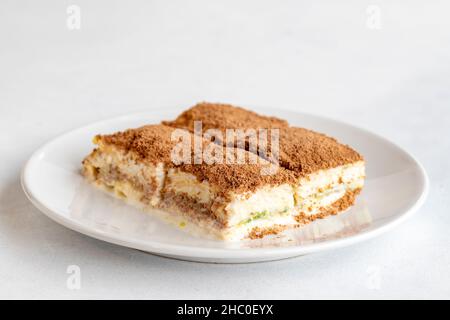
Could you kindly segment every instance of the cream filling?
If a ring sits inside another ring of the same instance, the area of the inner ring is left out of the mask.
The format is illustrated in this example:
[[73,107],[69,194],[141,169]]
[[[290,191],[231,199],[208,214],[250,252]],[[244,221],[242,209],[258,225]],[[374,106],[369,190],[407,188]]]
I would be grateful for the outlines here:
[[182,172],[178,169],[169,169],[166,182],[165,189],[173,191],[177,193],[184,193],[202,203],[210,203],[214,198],[214,194],[212,191],[212,189],[207,181],[199,182],[195,175],[190,174]]
[[229,217],[229,226],[240,226],[259,220],[265,220],[276,217],[291,215],[294,208],[294,200],[292,187],[288,184],[284,184],[276,187],[264,187],[250,194],[234,195],[232,201],[226,205],[225,210]]
[[351,191],[363,187],[365,175],[365,171],[364,162],[361,161],[353,164],[341,166],[326,170],[321,170],[299,180],[297,187],[295,188],[296,210],[300,213],[308,215],[313,215],[319,213],[321,209],[330,205],[344,196],[347,191]]
[[104,184],[108,186],[120,186],[121,182],[124,178],[132,181],[143,188],[142,196],[147,197],[151,205],[156,206],[160,200],[160,193],[164,182],[165,176],[164,167],[161,162],[156,165],[138,163],[129,153],[125,154],[114,148],[110,148],[100,149],[87,158],[87,163],[85,167],[88,171],[89,178],[95,180],[97,175],[102,178]]

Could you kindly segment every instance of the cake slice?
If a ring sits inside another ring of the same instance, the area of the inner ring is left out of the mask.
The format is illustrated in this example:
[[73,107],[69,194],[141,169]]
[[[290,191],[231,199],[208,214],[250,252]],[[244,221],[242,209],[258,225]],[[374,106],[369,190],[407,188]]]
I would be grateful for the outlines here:
[[[200,122],[203,128],[216,128],[226,137],[226,131],[230,129],[249,130],[262,128],[265,126],[270,130],[276,129],[278,133],[278,147],[277,154],[270,154],[270,139],[266,148],[269,152],[264,158],[276,163],[295,177],[293,186],[295,197],[295,209],[297,213],[297,219],[299,223],[306,223],[315,219],[338,213],[353,205],[356,196],[364,186],[365,170],[365,165],[363,157],[349,146],[340,143],[335,139],[307,129],[289,126],[287,122],[273,117],[265,117],[239,107],[235,107],[231,105],[207,103],[203,102],[183,112],[179,117],[172,121],[164,121],[166,125],[189,130],[194,133],[194,122]],[[215,143],[240,147],[251,152],[256,152],[246,144],[239,144],[235,141],[214,139]]]
[[209,150],[211,142],[194,136],[186,131],[186,135],[192,142],[188,150],[190,163],[181,163],[175,156],[180,142],[174,138],[177,129],[162,125],[150,125],[109,135],[99,135],[94,138],[97,148],[83,160],[83,173],[91,183],[140,208],[158,215],[179,226],[204,235],[211,235],[216,238],[230,240],[261,236],[268,233],[276,233],[283,229],[297,225],[293,184],[295,179],[291,172],[282,168],[277,168],[277,175],[261,175],[265,167],[274,165],[259,157],[255,163],[237,164],[228,164],[226,157],[237,157],[239,153],[250,159],[250,154],[246,150],[225,148],[220,152],[223,156],[222,161],[216,158],[216,163],[199,163],[194,145],[199,141],[203,150]]
[[[165,121],[160,125],[149,125],[107,135],[98,135],[93,139],[97,147],[83,160],[83,173],[88,180],[103,189],[143,210],[148,211],[188,231],[226,240],[236,240],[246,238],[259,238],[271,234],[277,234],[288,228],[298,227],[317,219],[342,212],[353,204],[364,183],[365,167],[363,157],[351,148],[326,135],[302,128],[292,127],[284,120],[264,116],[230,105],[202,103],[186,111],[173,121]],[[270,137],[262,151],[253,147],[254,137],[259,143],[262,135],[268,132]],[[198,132],[197,121],[201,121],[202,130]]]

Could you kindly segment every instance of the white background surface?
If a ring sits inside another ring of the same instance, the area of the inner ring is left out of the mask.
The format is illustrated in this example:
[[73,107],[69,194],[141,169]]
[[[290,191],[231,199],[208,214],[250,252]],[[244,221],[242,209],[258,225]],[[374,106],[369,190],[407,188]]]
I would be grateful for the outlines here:
[[[450,298],[450,18],[450,5],[445,1],[278,1],[75,1],[1,1],[0,8],[0,153],[2,159],[0,173],[0,298],[345,298]],[[175,261],[104,243],[70,231],[48,219],[28,202],[19,185],[19,170],[33,151],[44,142],[66,131],[94,121],[126,113],[176,105],[188,106],[202,100],[228,102],[240,105],[263,105],[317,113],[354,123],[387,137],[414,154],[425,165],[431,181],[430,195],[424,207],[403,225],[380,237],[348,248],[277,262],[242,265],[212,265]],[[68,30],[66,7],[76,3],[81,9],[81,30]],[[81,267],[81,290],[69,290],[66,285],[68,265]],[[368,29],[366,8],[375,4],[381,11],[381,29]]]

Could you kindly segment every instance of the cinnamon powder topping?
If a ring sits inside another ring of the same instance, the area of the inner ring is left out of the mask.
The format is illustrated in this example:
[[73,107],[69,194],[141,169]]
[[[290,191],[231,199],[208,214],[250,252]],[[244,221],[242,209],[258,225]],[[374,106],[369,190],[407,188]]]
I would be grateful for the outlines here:
[[227,129],[250,128],[254,129],[265,128],[283,128],[289,126],[287,121],[274,117],[263,116],[251,111],[238,107],[227,104],[213,103],[202,102],[185,111],[173,121],[163,121],[162,123],[169,126],[180,128],[184,128],[193,131],[194,127],[194,121],[202,121],[203,127],[204,130],[213,129]]
[[324,134],[318,133],[307,129],[295,127],[290,127],[280,131],[280,165],[285,168],[294,172],[298,176],[303,176],[322,169],[328,169],[343,165],[350,164],[358,161],[362,161],[363,157],[358,153],[347,145],[339,143],[336,139],[329,137]]

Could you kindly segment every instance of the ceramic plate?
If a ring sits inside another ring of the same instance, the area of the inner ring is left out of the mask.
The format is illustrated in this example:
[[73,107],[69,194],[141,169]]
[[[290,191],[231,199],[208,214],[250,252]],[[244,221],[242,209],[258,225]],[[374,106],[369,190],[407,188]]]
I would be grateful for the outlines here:
[[92,138],[96,133],[108,133],[174,118],[182,110],[178,109],[160,109],[138,114],[128,115],[95,123],[64,134],[49,142],[35,152],[26,164],[22,173],[22,184],[26,194],[36,207],[53,220],[69,228],[97,239],[159,255],[186,260],[208,262],[231,263],[254,262],[281,259],[353,244],[381,234],[402,221],[419,208],[424,201],[428,190],[428,179],[423,168],[414,157],[384,138],[348,124],[318,116],[290,111],[253,108],[262,113],[288,119],[292,125],[304,127],[328,134],[353,147],[365,156],[367,167],[366,184],[354,207],[342,214],[317,221],[304,227],[288,232],[283,237],[227,243],[192,236],[177,228],[133,208],[87,184],[80,174],[81,160],[93,149]]

